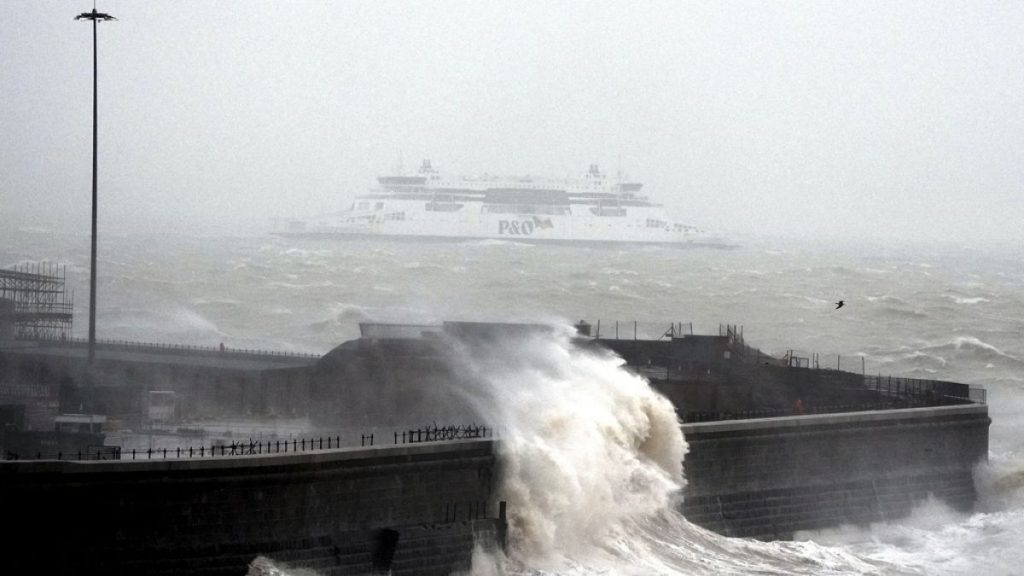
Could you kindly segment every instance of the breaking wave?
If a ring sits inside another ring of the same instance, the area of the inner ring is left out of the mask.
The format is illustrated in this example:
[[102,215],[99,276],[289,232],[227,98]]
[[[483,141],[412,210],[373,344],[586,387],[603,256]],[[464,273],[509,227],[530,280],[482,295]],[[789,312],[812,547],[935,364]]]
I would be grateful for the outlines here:
[[1024,364],[1021,359],[1007,353],[993,345],[983,341],[973,336],[958,336],[947,342],[937,345],[924,348],[924,352],[946,356],[954,354],[978,360],[990,361],[994,360],[1007,361],[1017,364]]
[[929,368],[940,368],[947,366],[947,361],[944,357],[926,353],[921,351],[916,351],[903,356],[902,360],[914,367]]
[[501,497],[509,503],[509,556],[475,555],[474,574],[657,574],[850,574],[883,573],[882,564],[866,562],[846,552],[808,542],[761,542],[721,537],[691,524],[678,512],[684,480],[681,466],[687,448],[673,406],[642,378],[624,369],[622,360],[609,353],[583,350],[570,343],[568,327],[556,333],[525,338],[519,343],[475,344],[462,350],[457,358],[478,384],[464,391],[480,412],[500,429]]
[[108,337],[117,339],[152,340],[154,334],[159,334],[161,339],[170,339],[209,345],[217,342],[225,335],[214,323],[199,312],[183,306],[174,306],[165,309],[129,308],[116,307],[111,309],[100,309],[100,316]]
[[888,304],[900,305],[905,306],[909,304],[903,299],[897,296],[886,294],[885,295],[875,296],[870,296],[866,297],[868,301],[873,303],[878,302]]
[[1024,558],[1017,543],[1024,530],[1024,519],[1019,512],[1024,503],[1024,464],[1016,456],[995,454],[989,463],[979,465],[975,473],[975,482],[979,492],[979,503],[975,512],[955,511],[937,498],[930,497],[917,506],[908,518],[861,527],[848,525],[830,529],[797,533],[796,537],[842,548],[875,562],[883,562],[905,573],[931,575],[991,574],[1007,576],[1020,573],[1019,568]]
[[362,307],[352,304],[338,303],[330,307],[327,317],[322,320],[310,324],[309,328],[314,331],[332,331],[340,329],[347,329],[355,324],[372,320],[372,318],[368,311]]

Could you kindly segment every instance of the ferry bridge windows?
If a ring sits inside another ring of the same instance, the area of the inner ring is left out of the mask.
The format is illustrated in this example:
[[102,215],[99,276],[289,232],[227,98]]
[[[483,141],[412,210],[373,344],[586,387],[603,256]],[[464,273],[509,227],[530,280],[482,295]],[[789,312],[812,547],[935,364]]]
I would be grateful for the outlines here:
[[357,208],[359,210],[367,210],[369,207],[369,202],[363,201],[358,203]]
[[425,204],[425,210],[432,212],[456,212],[462,209],[464,205],[459,203],[445,202],[429,202]]
[[386,220],[405,221],[405,212],[403,211],[401,212],[397,212],[385,214],[383,217],[383,220],[388,221]]
[[516,214],[543,215],[556,215],[556,216],[569,214],[569,208],[566,206],[552,205],[508,205],[504,206],[496,206],[488,208],[488,212]]
[[648,218],[646,221],[646,228],[666,228],[668,224],[667,222],[660,220]]

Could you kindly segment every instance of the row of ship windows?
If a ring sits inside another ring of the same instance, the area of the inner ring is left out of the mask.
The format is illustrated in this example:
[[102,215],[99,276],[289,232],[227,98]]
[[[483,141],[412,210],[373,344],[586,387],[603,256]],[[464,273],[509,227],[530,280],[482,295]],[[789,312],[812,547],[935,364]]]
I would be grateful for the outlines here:
[[[495,204],[483,206],[482,210],[486,213],[507,214],[569,215],[572,213],[570,208],[564,206],[527,205]],[[608,217],[627,217],[627,209],[620,207],[608,207],[596,206],[589,208],[589,212],[595,216]],[[427,202],[424,210],[431,212],[458,212],[464,208],[464,204],[447,202]],[[665,221],[647,219],[647,227],[662,227],[666,225]],[[355,206],[356,210],[364,211],[370,209],[370,202],[358,202]],[[379,211],[384,209],[384,202],[376,202],[372,210]]]
[[[402,221],[406,220],[406,213],[403,211],[384,214],[380,217],[373,215],[356,218],[348,218],[349,223],[365,219],[372,222],[389,221]],[[669,224],[666,221],[648,218],[645,223],[647,228],[664,228],[668,229]],[[687,228],[684,224],[674,224],[673,229],[677,232],[681,232]]]
[[381,216],[378,216],[373,214],[355,217],[349,217],[346,221],[350,223],[363,222],[376,223],[386,221],[402,221],[406,220],[406,215],[404,211],[400,212],[387,213]]

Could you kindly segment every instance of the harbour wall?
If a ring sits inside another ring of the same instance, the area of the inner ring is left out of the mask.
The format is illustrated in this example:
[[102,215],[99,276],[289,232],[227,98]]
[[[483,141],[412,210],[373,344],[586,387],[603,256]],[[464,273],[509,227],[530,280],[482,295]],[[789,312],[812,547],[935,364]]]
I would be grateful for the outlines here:
[[494,499],[495,459],[492,440],[469,440],[369,448],[346,449],[287,454],[137,461],[0,461],[0,482],[8,524],[7,551],[20,557],[18,563],[40,573],[172,574],[245,574],[249,563],[259,554],[291,566],[314,568],[322,575],[368,574],[389,564],[394,575],[443,575],[468,567],[474,542],[492,546],[504,540],[504,511]]
[[989,418],[986,405],[961,405],[684,424],[683,429],[689,448],[684,464],[687,483],[683,507],[684,516],[698,525],[726,535],[770,540],[792,538],[795,532],[849,524],[863,524],[906,516],[916,504],[932,495],[957,509],[969,509],[977,498],[972,472],[977,463],[987,458]]
[[[632,368],[645,375],[677,405],[690,450],[684,463],[688,484],[682,511],[692,522],[725,534],[766,539],[791,538],[796,531],[895,518],[905,515],[930,493],[958,508],[969,508],[976,498],[973,465],[987,457],[989,419],[986,405],[974,402],[966,385],[930,382],[895,388],[859,374],[776,365],[723,337],[685,338],[662,342],[614,341]],[[0,354],[0,392],[0,403],[21,404],[37,405],[74,412],[78,399],[128,424],[145,424],[145,391],[170,390],[179,394],[179,412],[197,419],[238,415],[307,415],[329,427],[342,420],[362,426],[397,426],[405,415],[428,405],[443,418],[468,413],[468,408],[446,398],[445,404],[427,402],[459,374],[444,362],[443,339],[363,339],[344,344],[321,359],[223,351],[105,346],[99,349],[96,369],[84,372],[84,350],[77,346],[41,345]],[[363,537],[340,528],[331,540],[355,541]],[[245,541],[278,547],[263,536],[244,533]],[[360,518],[357,508],[343,508],[339,515]],[[384,511],[379,526],[395,523]],[[442,504],[433,495],[424,500],[434,507]],[[750,418],[757,412],[771,413],[774,418]],[[786,415],[799,410],[830,413]],[[949,387],[965,388],[951,397]],[[714,421],[691,421],[694,416]]]

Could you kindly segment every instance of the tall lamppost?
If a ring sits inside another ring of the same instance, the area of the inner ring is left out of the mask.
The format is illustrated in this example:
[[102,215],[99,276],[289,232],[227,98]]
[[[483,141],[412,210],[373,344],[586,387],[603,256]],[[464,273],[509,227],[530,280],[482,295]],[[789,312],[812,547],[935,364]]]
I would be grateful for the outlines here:
[[97,24],[101,21],[117,20],[112,15],[97,12],[94,6],[92,12],[83,13],[75,17],[75,20],[93,20],[93,26],[94,63],[93,102],[93,144],[92,167],[92,228],[91,239],[90,284],[89,333],[88,354],[88,361],[90,365],[94,362],[95,351],[96,266],[97,244],[97,144],[97,50]]

